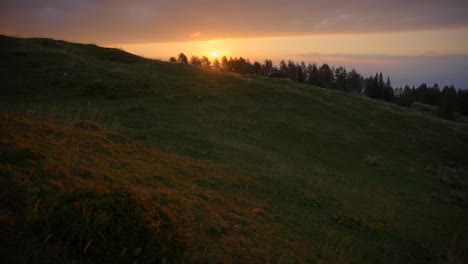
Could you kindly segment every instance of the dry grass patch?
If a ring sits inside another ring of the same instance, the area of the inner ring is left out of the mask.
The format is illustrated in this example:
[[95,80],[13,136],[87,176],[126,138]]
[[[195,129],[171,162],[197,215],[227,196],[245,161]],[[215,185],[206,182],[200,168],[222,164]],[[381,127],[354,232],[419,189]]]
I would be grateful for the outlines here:
[[[1,120],[0,145],[0,174],[3,188],[2,193],[8,194],[0,197],[2,207],[1,222],[3,228],[14,224],[14,228],[4,232],[1,238],[5,242],[12,237],[19,237],[18,245],[10,244],[7,254],[12,261],[21,261],[36,257],[52,260],[52,256],[58,254],[72,260],[99,262],[127,261],[160,262],[168,261],[211,262],[264,262],[270,259],[280,259],[283,255],[298,260],[304,257],[295,253],[305,246],[299,242],[283,242],[279,236],[280,228],[263,204],[244,193],[241,186],[257,184],[218,165],[163,153],[103,130],[93,133],[17,116],[3,116]],[[14,214],[3,213],[14,209]]]

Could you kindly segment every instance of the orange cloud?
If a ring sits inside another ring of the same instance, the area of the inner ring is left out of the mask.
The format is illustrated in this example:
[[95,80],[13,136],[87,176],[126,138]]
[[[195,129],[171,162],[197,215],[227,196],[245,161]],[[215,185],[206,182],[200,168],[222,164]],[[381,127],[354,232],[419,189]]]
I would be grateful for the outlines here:
[[191,38],[199,38],[201,36],[201,32],[195,32],[191,33]]

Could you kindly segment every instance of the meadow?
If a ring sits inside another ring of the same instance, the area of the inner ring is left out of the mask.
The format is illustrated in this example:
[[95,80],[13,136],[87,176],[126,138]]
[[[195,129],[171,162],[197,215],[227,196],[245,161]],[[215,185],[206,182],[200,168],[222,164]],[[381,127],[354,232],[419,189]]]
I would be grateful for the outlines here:
[[280,79],[202,70],[191,66],[146,59],[119,50],[47,39],[23,39],[0,37],[0,222],[1,256],[9,262],[129,263],[137,260],[142,263],[269,263],[466,263],[468,259],[468,154],[468,125],[437,118],[429,114],[352,94],[347,94]]

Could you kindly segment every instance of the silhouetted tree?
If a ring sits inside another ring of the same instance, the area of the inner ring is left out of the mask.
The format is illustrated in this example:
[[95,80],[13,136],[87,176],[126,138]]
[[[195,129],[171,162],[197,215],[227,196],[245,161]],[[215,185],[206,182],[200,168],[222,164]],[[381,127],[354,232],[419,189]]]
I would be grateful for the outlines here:
[[437,83],[435,83],[432,88],[432,91],[431,100],[430,104],[435,105],[440,105],[440,101],[441,93],[439,86]]
[[233,65],[231,66],[233,71],[238,73],[245,74],[253,73],[252,66],[250,62],[242,57],[238,57],[240,58],[234,58],[231,63]]
[[411,106],[411,105],[416,99],[411,89],[407,84],[404,88],[400,88],[399,95],[397,99],[396,98],[396,102],[400,105],[408,107]]
[[288,67],[284,59],[280,61],[279,71],[284,74],[287,75],[288,73]]
[[387,77],[387,81],[384,86],[384,94],[383,99],[388,102],[393,102],[394,100],[394,90],[391,84],[390,77]]
[[215,58],[213,61],[212,66],[213,70],[218,71],[222,70],[221,69],[221,65],[218,59],[219,58]]
[[348,75],[346,69],[343,67],[338,67],[335,71],[335,88],[344,91],[348,91],[347,83],[347,79]]
[[308,75],[307,80],[308,83],[312,85],[316,85],[316,86],[320,85],[320,73],[318,68],[316,64],[311,65],[310,63],[307,68]]
[[211,62],[206,56],[202,56],[201,60],[200,58],[201,67],[204,69],[211,69]]
[[289,60],[287,64],[287,72],[288,78],[292,80],[296,80],[297,76],[297,69],[296,65],[293,61]]
[[319,86],[326,88],[330,88],[332,84],[334,81],[334,73],[332,69],[330,68],[328,64],[324,64],[320,67],[319,72]]
[[416,96],[417,101],[422,103],[427,104],[428,102],[428,88],[426,84],[427,83],[422,83],[416,90],[415,88]]
[[[431,87],[424,83],[417,87],[410,88],[407,84],[404,88],[393,88],[389,76],[385,83],[382,72],[376,74],[365,79],[354,69],[349,72],[342,66],[335,69],[324,63],[319,69],[316,64],[309,64],[306,66],[304,62],[298,64],[290,60],[286,63],[284,59],[280,61],[279,67],[276,67],[271,60],[266,59],[263,65],[256,61],[252,64],[249,60],[242,57],[230,58],[222,57],[221,62],[215,57],[212,64],[208,58],[204,55],[201,59],[196,56],[192,56],[190,62],[192,65],[206,69],[212,69],[216,71],[226,71],[235,72],[241,74],[252,74],[261,75],[278,78],[288,78],[295,81],[302,82],[327,88],[332,88],[341,90],[347,92],[363,93],[370,98],[396,103],[403,106],[410,106],[414,102],[419,102],[430,105],[439,106],[439,112],[440,116],[450,119],[455,118],[455,113],[458,112],[468,116],[468,91],[464,90],[456,90],[454,86],[446,87],[441,92],[437,83]],[[187,63],[187,57],[181,52],[176,60],[173,56],[168,60],[171,62]]]
[[274,70],[273,64],[271,60],[266,59],[264,63],[264,65],[262,65],[262,67],[263,75],[268,76],[269,76]]
[[170,57],[169,62],[172,63],[176,63],[177,61],[178,60],[174,57]]
[[221,69],[224,71],[230,71],[227,58],[225,57],[227,56],[223,56],[221,60]]
[[233,72],[235,72],[236,66],[235,68],[235,64],[237,60],[237,58],[233,59],[234,58],[230,57],[227,63],[228,65],[228,71]]
[[177,62],[178,61],[180,63],[184,64],[188,64],[188,60],[186,55],[184,53],[180,53],[178,56]]
[[301,63],[301,64],[296,66],[297,70],[297,81],[300,82],[304,82],[307,78],[307,68],[303,60]]
[[262,73],[262,66],[259,62],[255,61],[253,65],[253,70],[256,75],[261,75]]
[[346,83],[349,91],[360,93],[362,92],[362,82],[363,84],[362,77],[357,72],[355,69],[352,69],[348,74]]
[[441,102],[439,114],[444,118],[452,120],[456,119],[455,118],[455,114],[459,109],[459,101],[458,95],[456,90],[453,86],[447,87],[449,86],[445,86],[442,92]]
[[462,114],[466,116],[468,116],[468,90],[464,90],[460,89],[459,91],[458,89],[458,95],[460,99],[460,109]]
[[370,76],[370,77],[366,79],[366,83],[365,94],[366,95],[371,98],[376,99],[378,99],[379,98],[378,75],[377,73],[375,77]]
[[246,74],[254,74],[255,72],[253,64],[251,63],[249,59],[244,59],[243,68],[243,73]]
[[385,84],[382,72],[381,71],[378,77],[378,92],[377,99],[384,99],[385,89]]
[[198,56],[193,55],[190,60],[190,62],[193,66],[200,67],[202,66],[201,60],[198,57]]
[[305,78],[304,73],[302,67],[297,67],[297,75],[296,80],[299,82],[304,82]]

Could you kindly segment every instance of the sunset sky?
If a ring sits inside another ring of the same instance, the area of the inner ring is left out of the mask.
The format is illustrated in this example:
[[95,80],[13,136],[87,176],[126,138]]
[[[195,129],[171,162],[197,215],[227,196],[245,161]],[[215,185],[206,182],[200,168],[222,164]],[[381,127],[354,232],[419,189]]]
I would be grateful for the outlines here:
[[282,1],[276,0],[239,1],[189,0],[182,1],[172,0],[138,1],[48,0],[15,1],[1,0],[0,5],[0,34],[23,37],[48,37],[120,48],[139,55],[166,60],[182,52],[188,55],[211,56],[213,52],[220,56],[242,56],[251,60],[263,61],[266,57],[278,62],[281,58],[321,64],[325,62],[335,66],[343,65],[350,69],[354,67],[365,76],[381,71],[386,75],[390,75],[395,85],[413,84],[418,85],[424,81],[430,84],[437,82],[441,85],[452,84],[459,88],[468,88],[468,0],[428,0],[424,1],[402,0],[360,0],[354,1],[296,0]]

